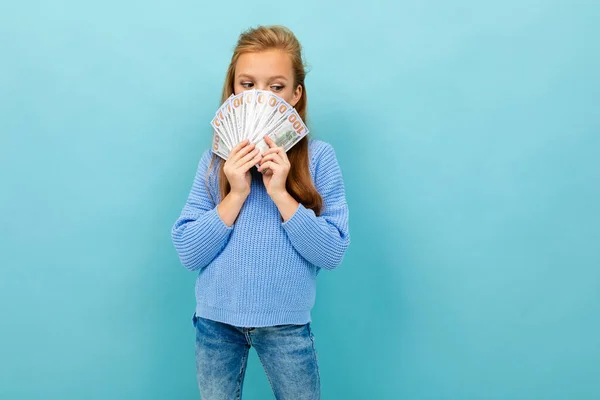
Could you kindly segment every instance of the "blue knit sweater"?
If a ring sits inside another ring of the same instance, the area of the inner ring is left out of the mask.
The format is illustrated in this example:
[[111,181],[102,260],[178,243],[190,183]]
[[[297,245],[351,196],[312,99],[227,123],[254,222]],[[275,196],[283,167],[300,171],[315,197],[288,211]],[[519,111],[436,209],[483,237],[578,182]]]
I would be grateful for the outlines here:
[[195,284],[196,315],[237,326],[256,327],[286,324],[304,324],[311,321],[310,313],[316,298],[316,278],[321,268],[332,270],[341,263],[350,241],[348,226],[348,211],[342,174],[333,147],[324,141],[309,138],[309,169],[314,185],[323,198],[324,208],[319,216],[300,203],[291,218],[283,223],[278,209],[267,193],[262,180],[262,174],[252,167],[251,190],[233,226],[226,226],[216,210],[221,198],[218,189],[218,169],[223,160],[215,156],[208,181],[206,177],[212,155],[210,148],[201,157],[193,184],[186,203],[172,230],[172,239],[182,264],[189,270],[199,271]]

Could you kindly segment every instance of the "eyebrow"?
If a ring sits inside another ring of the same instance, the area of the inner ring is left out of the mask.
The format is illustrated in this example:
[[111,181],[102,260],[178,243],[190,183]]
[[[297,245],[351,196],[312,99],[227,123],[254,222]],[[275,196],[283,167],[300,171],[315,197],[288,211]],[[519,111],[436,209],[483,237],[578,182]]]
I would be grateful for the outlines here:
[[[287,80],[287,78],[285,76],[281,75],[277,75],[275,76],[269,77],[270,82],[271,80],[280,79]],[[254,77],[248,74],[241,74],[236,78],[243,78],[241,77],[248,78],[254,80]]]

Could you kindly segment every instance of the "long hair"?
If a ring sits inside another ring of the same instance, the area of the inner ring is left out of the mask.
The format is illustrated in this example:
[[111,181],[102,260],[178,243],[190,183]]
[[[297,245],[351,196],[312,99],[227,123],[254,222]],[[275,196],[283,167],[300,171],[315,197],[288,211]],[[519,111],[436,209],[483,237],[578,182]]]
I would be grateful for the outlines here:
[[[276,49],[282,50],[290,56],[294,75],[294,88],[301,84],[302,90],[301,97],[295,107],[302,120],[306,122],[307,96],[305,81],[306,72],[302,58],[302,48],[296,37],[288,28],[278,25],[272,25],[248,29],[240,35],[229,65],[226,75],[222,93],[222,103],[234,92],[234,86],[235,70],[238,58],[241,54]],[[314,211],[316,215],[320,215],[323,204],[322,198],[312,183],[309,167],[308,140],[308,134],[286,152],[291,165],[286,182],[286,189],[295,200]],[[229,193],[231,188],[228,180],[224,172],[224,162],[217,155],[213,153],[206,179],[208,188],[208,176],[212,170],[213,164],[218,157],[220,161],[219,172],[219,189],[222,200]]]

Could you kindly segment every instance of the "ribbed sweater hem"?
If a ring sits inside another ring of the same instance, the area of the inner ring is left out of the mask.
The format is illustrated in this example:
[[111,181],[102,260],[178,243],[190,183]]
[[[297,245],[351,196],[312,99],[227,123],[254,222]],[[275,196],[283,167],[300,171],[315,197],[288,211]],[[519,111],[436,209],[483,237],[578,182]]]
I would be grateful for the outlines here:
[[280,325],[287,324],[295,324],[302,325],[311,322],[310,310],[274,310],[255,312],[251,312],[245,311],[239,312],[217,308],[201,304],[197,304],[195,311],[196,315],[208,319],[221,322],[240,327],[259,327]]

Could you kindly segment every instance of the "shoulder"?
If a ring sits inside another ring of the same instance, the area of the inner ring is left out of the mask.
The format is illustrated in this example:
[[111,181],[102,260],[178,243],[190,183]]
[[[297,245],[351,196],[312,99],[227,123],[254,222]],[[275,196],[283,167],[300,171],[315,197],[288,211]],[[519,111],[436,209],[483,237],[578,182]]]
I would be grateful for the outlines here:
[[311,168],[315,173],[319,173],[319,171],[327,170],[332,168],[337,169],[339,168],[337,157],[333,146],[327,142],[319,139],[309,138],[309,156]]
[[209,165],[213,154],[211,148],[208,148],[203,152],[198,165],[199,169],[203,169],[205,173]]
[[205,187],[207,183],[211,192],[219,192],[215,189],[218,187],[218,170],[220,166],[221,158],[214,153],[213,153],[211,148],[207,148],[202,154],[198,163],[195,179],[195,183],[204,185]]
[[337,158],[336,153],[333,147],[330,143],[316,139],[309,139],[309,148],[310,168],[314,183],[319,191],[323,191],[327,187],[333,184],[343,186],[343,176]]
[[337,164],[337,160],[334,148],[331,144],[325,141],[318,139],[313,138],[309,138],[309,142],[308,146],[309,150],[309,156],[311,168],[316,169],[321,166],[325,164],[329,164],[333,162]]
[[213,176],[214,172],[218,170],[219,164],[221,162],[221,158],[214,153],[211,148],[207,148],[202,154],[199,161],[197,170],[199,174],[207,174],[210,166],[210,175]]

